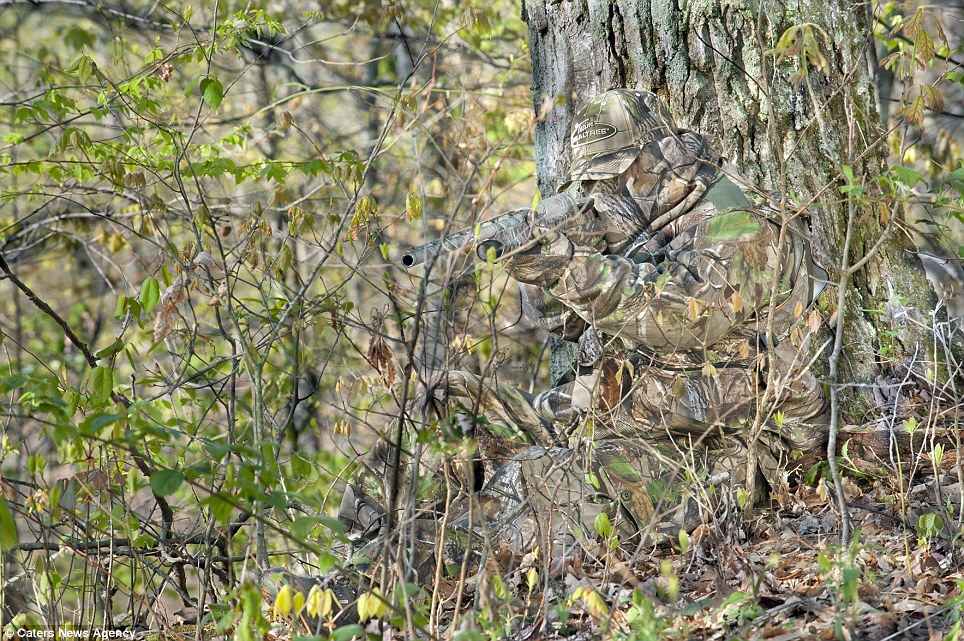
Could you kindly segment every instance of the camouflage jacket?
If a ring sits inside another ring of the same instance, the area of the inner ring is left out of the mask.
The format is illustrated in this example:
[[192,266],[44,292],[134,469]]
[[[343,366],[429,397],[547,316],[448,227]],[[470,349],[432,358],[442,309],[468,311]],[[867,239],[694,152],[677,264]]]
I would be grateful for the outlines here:
[[[609,253],[585,246],[576,246],[555,284],[545,288],[522,284],[523,305],[528,319],[570,341],[580,340],[584,353],[587,345],[586,330],[591,327],[608,352],[641,356],[659,368],[702,370],[706,367],[753,366],[766,343],[772,292],[775,302],[772,331],[775,342],[789,341],[795,348],[803,348],[802,318],[820,284],[810,277],[813,269],[806,226],[799,217],[788,223],[781,248],[779,212],[763,204],[754,205],[748,196],[730,179],[718,172],[692,208],[674,217],[644,242],[631,245],[618,253]],[[783,369],[803,367],[804,363],[794,350],[783,349]],[[596,360],[582,353],[579,360],[588,365]]]

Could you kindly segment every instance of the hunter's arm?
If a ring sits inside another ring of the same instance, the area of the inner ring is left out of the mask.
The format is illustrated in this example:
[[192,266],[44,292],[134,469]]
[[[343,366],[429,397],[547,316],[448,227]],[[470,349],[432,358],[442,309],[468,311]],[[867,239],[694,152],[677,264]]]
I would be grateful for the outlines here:
[[[639,263],[619,255],[606,255],[590,250],[576,250],[548,292],[600,331],[660,352],[691,351],[709,346],[752,317],[769,302],[769,287],[773,270],[784,268],[789,261],[776,253],[779,228],[765,219],[749,212],[730,210],[686,230],[673,240],[655,261]],[[787,291],[793,284],[782,282],[780,290]]]

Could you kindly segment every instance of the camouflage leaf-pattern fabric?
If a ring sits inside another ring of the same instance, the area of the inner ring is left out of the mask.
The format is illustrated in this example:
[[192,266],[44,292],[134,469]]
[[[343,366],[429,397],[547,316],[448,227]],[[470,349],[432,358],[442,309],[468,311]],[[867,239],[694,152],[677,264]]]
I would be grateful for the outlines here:
[[[575,366],[561,385],[534,395],[468,372],[449,371],[437,387],[450,404],[473,409],[485,422],[473,425],[477,464],[485,469],[484,487],[464,491],[445,519],[420,519],[412,549],[427,545],[429,568],[475,571],[492,558],[517,558],[538,548],[562,558],[599,545],[601,521],[624,546],[646,544],[699,524],[716,494],[746,485],[749,472],[778,489],[803,453],[818,451],[826,439],[826,400],[808,365],[809,337],[803,318],[813,300],[815,285],[807,228],[799,216],[786,225],[782,245],[779,211],[722,169],[723,161],[697,133],[680,131],[640,143],[626,167],[622,148],[619,175],[587,180],[596,161],[601,177],[612,170],[606,153],[577,155],[575,181],[567,188],[575,195],[592,195],[597,216],[607,224],[594,236],[579,232],[561,235],[506,262],[509,274],[521,282],[523,311],[534,324],[578,345]],[[752,438],[761,446],[757,469],[747,470],[747,452]],[[362,491],[360,481],[352,500],[377,492],[377,482]],[[586,117],[597,125],[605,108]],[[597,126],[585,128],[585,136],[605,130]],[[647,101],[634,99],[628,114]]]

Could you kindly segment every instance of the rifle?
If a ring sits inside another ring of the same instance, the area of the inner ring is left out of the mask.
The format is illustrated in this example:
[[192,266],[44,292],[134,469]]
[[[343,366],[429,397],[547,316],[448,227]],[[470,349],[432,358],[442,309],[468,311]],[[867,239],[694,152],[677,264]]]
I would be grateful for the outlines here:
[[568,194],[559,194],[543,200],[534,210],[528,208],[515,210],[499,215],[474,227],[470,227],[454,232],[434,241],[411,247],[401,258],[402,266],[411,268],[444,251],[453,251],[474,245],[475,253],[480,260],[485,260],[491,249],[498,259],[510,252],[524,248],[540,238],[532,229],[561,229],[590,224],[594,217],[592,209],[593,198],[576,198]]

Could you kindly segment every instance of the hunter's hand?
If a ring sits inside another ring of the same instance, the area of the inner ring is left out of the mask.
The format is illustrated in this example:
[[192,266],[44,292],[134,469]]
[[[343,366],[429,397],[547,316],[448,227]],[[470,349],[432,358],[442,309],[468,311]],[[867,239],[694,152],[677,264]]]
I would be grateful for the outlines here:
[[536,244],[513,255],[505,264],[510,275],[520,282],[545,287],[551,286],[557,282],[570,262],[574,251],[574,245],[566,235],[554,230],[535,228],[530,227],[530,233]]

